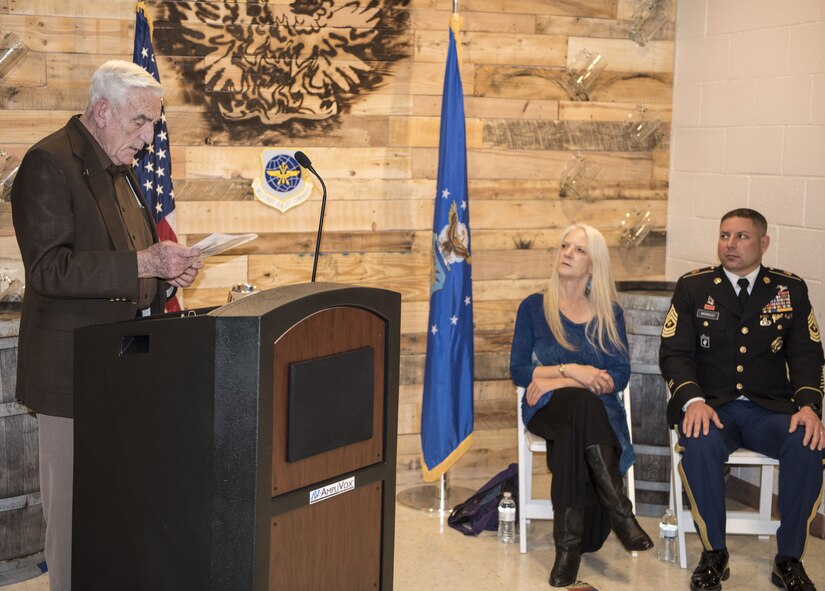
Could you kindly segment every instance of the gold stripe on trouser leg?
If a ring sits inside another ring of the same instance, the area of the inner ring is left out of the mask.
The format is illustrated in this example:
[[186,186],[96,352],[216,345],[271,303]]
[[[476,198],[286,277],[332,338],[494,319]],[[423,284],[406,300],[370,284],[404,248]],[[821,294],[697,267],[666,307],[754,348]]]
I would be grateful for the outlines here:
[[[713,550],[709,541],[707,533],[707,527],[705,522],[698,511],[695,499],[682,467],[682,461],[680,460],[678,466],[679,475],[684,489],[688,496],[692,517],[697,527],[697,532],[705,550]],[[681,456],[684,448],[678,444],[678,437],[677,441],[674,445],[674,450]],[[677,503],[681,503],[681,499],[677,499]],[[676,428],[677,435],[679,435],[679,430]]]
[[812,507],[806,526],[805,531],[805,543],[803,547],[802,558],[805,554],[807,550],[807,545],[810,538],[810,528],[811,524],[817,513],[817,510],[823,498],[823,490],[821,487],[819,495]]

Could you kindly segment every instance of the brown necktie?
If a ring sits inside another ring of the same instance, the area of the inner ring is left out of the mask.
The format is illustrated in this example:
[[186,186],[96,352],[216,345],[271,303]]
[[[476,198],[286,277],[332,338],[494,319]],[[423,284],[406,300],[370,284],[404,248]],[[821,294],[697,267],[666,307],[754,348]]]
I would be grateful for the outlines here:
[[117,165],[111,164],[113,165],[108,166],[106,170],[108,171],[113,178],[117,178],[118,176],[126,174],[131,165]]

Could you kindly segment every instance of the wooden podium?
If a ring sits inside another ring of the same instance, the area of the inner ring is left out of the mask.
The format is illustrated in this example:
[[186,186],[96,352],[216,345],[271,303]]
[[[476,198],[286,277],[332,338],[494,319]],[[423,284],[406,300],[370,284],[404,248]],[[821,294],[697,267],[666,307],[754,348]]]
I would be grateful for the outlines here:
[[313,282],[258,293],[218,308],[76,330],[74,523],[73,532],[73,588],[88,591],[243,591],[392,590],[393,577],[394,509],[400,337],[400,295],[392,291]]

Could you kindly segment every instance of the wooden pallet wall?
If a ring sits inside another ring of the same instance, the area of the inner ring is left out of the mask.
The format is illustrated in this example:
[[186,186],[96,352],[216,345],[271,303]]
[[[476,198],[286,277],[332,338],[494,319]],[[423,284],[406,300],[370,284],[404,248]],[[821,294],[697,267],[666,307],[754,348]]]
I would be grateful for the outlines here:
[[[663,229],[668,195],[669,129],[672,96],[673,24],[668,25],[643,49],[626,38],[636,0],[463,0],[462,71],[466,111],[476,331],[476,434],[474,447],[455,467],[454,478],[490,476],[515,459],[515,400],[508,374],[508,356],[516,308],[521,299],[543,287],[560,230],[576,220],[602,229],[608,239],[618,279],[661,279],[664,275],[664,233],[655,231],[638,250],[619,249],[617,224],[630,208],[649,209]],[[419,482],[419,423],[428,305],[428,278],[440,108],[452,0],[409,0],[393,5],[403,15],[404,30],[391,31],[395,49],[372,48],[365,63],[383,78],[370,91],[347,99],[344,110],[325,129],[275,128],[262,125],[216,126],[213,108],[202,96],[212,88],[196,75],[215,55],[175,49],[176,26],[210,36],[232,10],[251,8],[242,2],[211,2],[210,23],[169,16],[184,2],[146,2],[155,19],[155,48],[164,84],[180,238],[189,244],[212,232],[257,232],[260,238],[234,253],[209,259],[196,285],[185,293],[187,307],[222,304],[231,285],[246,280],[262,289],[309,280],[320,199],[318,191],[307,202],[283,215],[255,200],[249,183],[260,173],[259,154],[263,147],[303,149],[323,176],[329,191],[323,247],[317,271],[320,280],[390,288],[403,293],[401,392],[399,435],[399,484]],[[0,84],[0,147],[21,157],[32,143],[64,124],[71,114],[84,110],[89,75],[107,58],[131,59],[134,28],[133,2],[125,0],[0,0],[0,26],[19,35],[32,50]],[[570,100],[563,88],[566,63],[583,47],[602,53],[608,66],[588,102]],[[621,135],[622,120],[640,102],[657,111],[665,121],[660,143],[641,149],[630,146]],[[600,176],[585,198],[559,197],[561,171],[578,150],[601,165]],[[7,266],[19,258],[7,204],[0,204],[0,257]],[[358,34],[370,24],[342,17],[329,21],[327,33]],[[263,6],[286,15],[292,6],[287,0],[272,0]],[[341,56],[340,71],[352,66]]]

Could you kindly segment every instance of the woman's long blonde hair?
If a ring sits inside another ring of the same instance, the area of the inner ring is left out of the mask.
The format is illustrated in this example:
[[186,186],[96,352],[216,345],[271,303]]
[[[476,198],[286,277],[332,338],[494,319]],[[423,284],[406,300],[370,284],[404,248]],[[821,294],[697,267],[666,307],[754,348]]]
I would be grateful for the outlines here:
[[608,247],[603,235],[597,229],[585,224],[574,224],[563,231],[557,249],[549,282],[544,294],[544,313],[552,334],[561,346],[569,350],[577,349],[567,340],[559,311],[559,280],[558,267],[561,256],[561,244],[572,230],[579,228],[584,231],[587,239],[587,248],[592,267],[591,280],[586,294],[594,312],[593,318],[588,322],[585,333],[589,343],[605,352],[607,342],[616,350],[626,351],[626,345],[622,342],[616,323],[613,307],[618,298],[611,270]]

